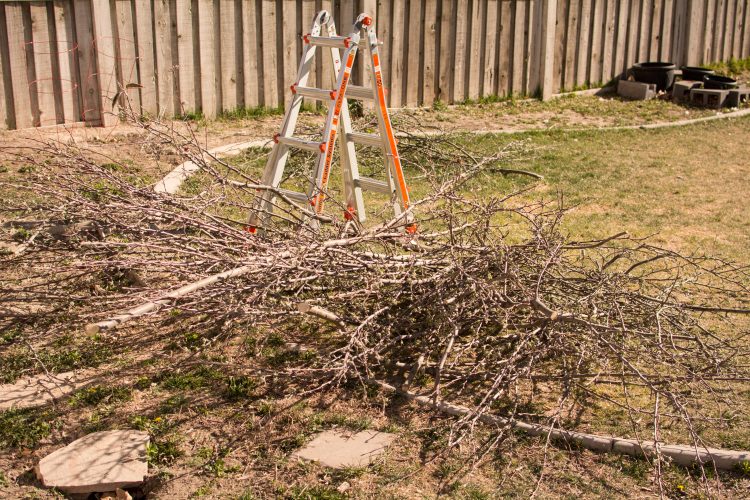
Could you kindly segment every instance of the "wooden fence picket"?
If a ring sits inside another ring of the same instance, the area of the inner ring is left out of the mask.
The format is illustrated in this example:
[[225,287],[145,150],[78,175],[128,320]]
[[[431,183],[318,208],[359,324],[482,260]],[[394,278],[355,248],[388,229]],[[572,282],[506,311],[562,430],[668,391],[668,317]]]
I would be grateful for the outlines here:
[[[301,40],[318,9],[328,9],[336,21],[338,34],[347,34],[360,11],[373,15],[380,43],[380,58],[389,106],[430,106],[435,101],[456,102],[496,95],[529,95],[540,91],[545,99],[553,93],[611,81],[637,61],[666,60],[689,65],[750,56],[750,0],[197,0],[18,0],[0,2],[0,128],[17,128],[84,121],[89,125],[116,124],[123,91],[136,113],[172,117],[199,112],[209,118],[244,107],[263,106],[273,108],[287,104],[303,44]],[[320,50],[308,83],[325,89],[333,86],[328,52]],[[353,69],[353,83],[371,85],[361,56]]]

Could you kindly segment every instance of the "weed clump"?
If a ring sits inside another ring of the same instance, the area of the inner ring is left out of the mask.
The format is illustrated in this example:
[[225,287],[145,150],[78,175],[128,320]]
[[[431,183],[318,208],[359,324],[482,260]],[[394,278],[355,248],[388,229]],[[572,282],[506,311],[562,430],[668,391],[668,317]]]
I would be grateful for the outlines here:
[[27,448],[32,449],[37,445],[39,441],[48,436],[51,432],[55,423],[55,414],[48,410],[24,409],[12,409],[0,413],[0,449],[11,448]]
[[124,402],[131,399],[131,389],[123,386],[95,386],[83,389],[74,394],[70,400],[70,404],[75,407],[90,406],[96,406],[103,403],[110,404],[114,404]]

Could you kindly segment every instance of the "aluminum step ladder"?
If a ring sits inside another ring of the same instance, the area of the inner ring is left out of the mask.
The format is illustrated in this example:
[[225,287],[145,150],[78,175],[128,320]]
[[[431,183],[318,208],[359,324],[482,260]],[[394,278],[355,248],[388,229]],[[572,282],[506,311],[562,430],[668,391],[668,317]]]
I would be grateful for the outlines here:
[[[395,216],[404,215],[404,229],[413,234],[416,230],[410,208],[410,201],[394,134],[386,106],[376,32],[372,18],[365,14],[360,14],[355,21],[352,34],[338,37],[332,16],[324,9],[315,16],[310,33],[303,36],[304,46],[296,80],[291,86],[292,99],[287,108],[280,132],[274,136],[274,144],[264,171],[262,184],[271,188],[261,190],[251,215],[248,230],[253,233],[267,225],[278,198],[297,207],[312,216],[308,218],[311,226],[317,227],[318,221],[315,216],[322,216],[337,135],[340,141],[345,201],[344,218],[349,221],[356,219],[360,222],[366,221],[366,214],[363,191],[371,191],[390,195]],[[291,148],[314,152],[318,157],[305,193],[279,188]],[[320,141],[304,140],[293,136],[300,109],[304,98],[320,101],[329,106]],[[307,82],[317,47],[330,48],[335,86],[332,90],[308,87]],[[380,148],[384,152],[385,181],[360,176],[356,155],[355,144]],[[347,99],[356,99],[373,103],[378,125],[379,135],[353,132]],[[363,39],[373,83],[370,88],[350,84],[352,67]]]

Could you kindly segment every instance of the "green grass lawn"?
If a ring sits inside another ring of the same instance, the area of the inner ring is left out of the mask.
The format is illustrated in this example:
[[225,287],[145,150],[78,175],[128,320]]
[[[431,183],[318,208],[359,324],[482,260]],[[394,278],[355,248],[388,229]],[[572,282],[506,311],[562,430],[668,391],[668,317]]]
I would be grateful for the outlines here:
[[[541,182],[525,176],[484,173],[472,185],[478,197],[501,196],[519,188],[533,186],[522,198],[529,200],[541,199],[558,200],[570,210],[563,226],[576,238],[603,237],[624,230],[637,237],[653,235],[653,241],[679,251],[717,253],[742,261],[750,260],[750,143],[750,117],[675,128],[648,130],[560,132],[531,132],[520,135],[487,135],[463,137],[462,142],[488,154],[492,153],[514,141],[522,141],[530,152],[504,166],[529,170],[545,176]],[[414,191],[422,191],[419,182],[414,183]]]

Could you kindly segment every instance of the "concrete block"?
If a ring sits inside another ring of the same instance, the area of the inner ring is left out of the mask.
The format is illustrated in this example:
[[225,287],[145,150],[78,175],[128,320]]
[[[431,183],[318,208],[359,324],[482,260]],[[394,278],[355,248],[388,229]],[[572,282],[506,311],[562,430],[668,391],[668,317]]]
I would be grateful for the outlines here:
[[606,452],[611,452],[613,444],[613,439],[608,437],[576,432],[568,432],[567,437],[572,441],[577,443],[582,447],[593,451]]
[[725,105],[728,99],[729,90],[709,89],[694,89],[690,91],[690,102],[695,105],[706,107],[714,108],[718,109]]
[[[750,451],[739,451],[698,447],[697,452],[695,447],[687,445],[677,445],[661,444],[660,449],[662,455],[671,459],[674,463],[684,466],[688,466],[699,461],[703,463],[714,463],[717,469],[726,470],[733,470],[740,463],[750,460]],[[653,441],[645,441],[640,443],[633,439],[627,439],[613,438],[613,443],[612,451],[619,453],[642,458],[645,452],[651,455],[657,451]]]
[[717,469],[726,470],[736,470],[737,466],[746,462],[750,462],[750,451],[740,451],[708,448],[708,456],[703,460],[706,462],[712,460]]
[[621,439],[614,439],[613,442],[612,451],[618,453],[632,456],[636,456],[638,454],[639,450],[636,443],[631,440]]
[[[535,424],[531,424],[523,422],[517,422],[515,427],[521,430],[527,434],[531,436],[546,436],[550,431],[548,427],[543,425]],[[555,433],[559,431],[553,431],[553,438],[555,437]]]
[[684,466],[689,466],[697,461],[701,458],[699,454],[696,454],[695,447],[680,445],[671,445],[667,446],[662,446],[661,451],[662,455],[670,458],[674,464]]
[[636,439],[629,439],[613,438],[613,444],[612,449],[614,452],[637,457],[642,456],[646,453],[651,453],[654,449],[654,445],[652,441],[643,441],[639,443]]
[[692,89],[701,88],[703,83],[699,81],[683,80],[675,83],[673,87],[672,94],[673,101],[680,103],[685,102],[689,102],[690,98],[690,92]]
[[727,106],[732,107],[739,107],[741,104],[750,102],[750,88],[741,88],[739,89],[735,89],[729,90],[729,93],[727,102]]
[[663,445],[661,448],[662,454],[671,458],[674,463],[685,466],[689,466],[694,463],[700,462],[706,464],[715,464],[716,468],[722,470],[733,470],[738,464],[746,461],[750,461],[750,451],[737,451],[711,448],[697,447],[685,445]]
[[618,82],[617,93],[622,97],[635,100],[645,100],[653,98],[656,96],[656,85],[620,79]]

